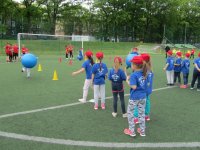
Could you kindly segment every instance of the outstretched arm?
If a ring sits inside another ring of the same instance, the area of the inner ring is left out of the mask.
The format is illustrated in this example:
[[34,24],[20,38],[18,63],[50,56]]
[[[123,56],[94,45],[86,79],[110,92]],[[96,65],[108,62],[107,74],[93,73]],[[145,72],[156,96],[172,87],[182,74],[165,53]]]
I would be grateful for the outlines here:
[[85,68],[81,68],[81,69],[72,73],[72,76],[74,76],[81,73],[85,71]]

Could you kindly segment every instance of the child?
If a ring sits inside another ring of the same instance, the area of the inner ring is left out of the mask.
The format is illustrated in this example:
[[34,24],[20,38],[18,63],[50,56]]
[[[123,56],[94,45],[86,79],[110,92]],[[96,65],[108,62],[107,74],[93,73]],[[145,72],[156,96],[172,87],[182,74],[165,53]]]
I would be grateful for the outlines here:
[[6,62],[7,62],[11,61],[9,59],[9,55],[11,47],[10,43],[7,42],[5,47],[3,48],[5,48],[6,58]]
[[130,61],[132,62],[132,66],[131,67],[134,72],[130,75],[130,82],[128,78],[128,76],[126,81],[131,88],[130,95],[130,97],[127,110],[128,116],[128,118],[129,128],[124,129],[124,133],[128,135],[133,137],[136,136],[135,131],[134,115],[133,114],[135,108],[138,107],[139,117],[139,124],[140,128],[137,129],[138,133],[140,133],[140,136],[146,136],[145,133],[145,113],[146,97],[147,79],[146,81],[147,73],[147,69],[146,64],[143,64],[143,60],[141,56],[136,56]]
[[183,72],[183,76],[184,84],[179,87],[182,88],[187,88],[189,72],[190,63],[189,56],[190,58],[190,53],[186,53],[185,55],[185,59],[182,61],[181,70],[182,74]]
[[167,81],[167,85],[172,86],[174,85],[174,58],[172,57],[172,53],[173,54],[171,50],[167,52],[168,57],[167,58],[165,68],[164,66],[163,70],[166,71]]
[[[25,72],[25,70],[27,74],[27,78],[30,78],[30,72],[31,74],[30,69],[31,68],[27,68],[23,67],[22,68],[21,72]],[[21,48],[22,52],[22,58],[23,56],[23,55],[27,54],[29,52],[28,48],[26,48],[23,44],[22,46],[22,50]]]
[[192,77],[191,89],[194,89],[194,85],[196,81],[197,78],[198,80],[197,87],[197,91],[200,91],[200,53],[199,51],[198,58],[197,57],[194,61],[194,62],[193,79]]
[[18,60],[18,46],[19,45],[15,44],[13,46],[13,60],[16,61]]
[[74,47],[70,44],[68,47],[69,52],[70,56],[70,59],[73,59],[73,49]]
[[124,92],[123,81],[126,81],[126,76],[123,70],[121,68],[120,70],[120,65],[122,65],[122,58],[120,57],[115,57],[114,60],[114,66],[109,72],[108,78],[111,82],[112,87],[113,99],[113,107],[114,111],[112,112],[112,116],[115,117],[117,116],[117,109],[118,93],[120,98],[121,103],[121,107],[123,115],[122,116],[123,118],[127,117],[127,114],[125,108],[124,96]]
[[193,56],[193,60],[194,58],[195,49],[192,49],[191,51],[190,60]]
[[181,79],[180,75],[181,71],[181,66],[182,58],[181,60],[182,54],[181,52],[177,52],[176,55],[177,59],[175,60],[174,67],[174,83],[176,83],[176,79],[178,78],[178,82],[180,86],[181,83]]
[[94,99],[95,103],[94,108],[96,111],[98,108],[98,100],[100,94],[101,100],[101,107],[104,111],[105,107],[105,81],[106,75],[108,72],[108,70],[106,64],[102,63],[103,55],[103,53],[102,52],[98,52],[97,51],[96,56],[98,63],[94,64],[92,68],[92,79],[94,86]]
[[68,59],[68,54],[69,52],[67,44],[65,47],[66,59]]
[[[150,57],[150,55],[146,53],[142,53],[144,54],[141,54],[141,56],[143,59],[143,60],[147,67],[147,88],[146,95],[147,93],[146,99],[145,114],[145,119],[146,121],[150,121],[150,96],[152,92],[153,84],[153,79],[154,75],[152,71]],[[134,118],[134,123],[137,124],[138,122],[138,111],[137,106],[134,112],[135,120]]]
[[85,71],[86,75],[86,77],[83,89],[83,98],[81,99],[79,99],[79,101],[85,103],[87,98],[89,87],[92,86],[92,79],[91,81],[92,73],[92,67],[94,64],[93,58],[92,57],[93,53],[90,51],[86,51],[85,54],[86,61],[82,64],[82,68],[81,69],[77,71],[72,73],[73,77],[74,76]]
[[136,47],[134,48],[133,48],[131,52],[130,53],[130,54],[134,54],[139,55],[138,50],[138,48]]

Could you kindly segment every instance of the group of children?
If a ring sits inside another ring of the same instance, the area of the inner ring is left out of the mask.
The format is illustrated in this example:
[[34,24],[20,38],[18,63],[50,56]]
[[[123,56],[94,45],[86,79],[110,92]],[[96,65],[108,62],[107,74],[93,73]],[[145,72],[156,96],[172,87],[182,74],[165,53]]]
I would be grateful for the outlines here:
[[[94,110],[98,110],[99,107],[98,100],[101,99],[101,107],[103,110],[106,108],[105,101],[105,80],[107,77],[111,81],[113,97],[113,109],[112,116],[115,117],[117,116],[117,108],[118,94],[120,98],[122,113],[122,117],[128,117],[129,128],[124,129],[124,134],[131,136],[136,136],[135,129],[135,124],[139,122],[139,127],[137,131],[141,136],[145,136],[145,120],[148,121],[150,120],[149,114],[150,112],[150,97],[149,97],[152,92],[153,77],[153,73],[151,67],[150,55],[146,53],[139,55],[137,51],[138,49],[134,47],[132,53],[138,54],[131,60],[132,66],[131,65],[132,72],[130,76],[127,75],[126,68],[121,69],[122,62],[122,58],[118,56],[114,58],[114,66],[108,71],[106,64],[102,62],[104,57],[103,52],[97,52],[96,55],[97,61],[98,62],[94,63],[93,58],[93,53],[89,50],[85,52],[85,60],[83,64],[81,69],[72,73],[73,77],[78,74],[84,72],[86,73],[86,77],[85,82],[83,88],[83,98],[78,101],[85,103],[87,98],[89,87],[93,87],[94,93]],[[123,81],[126,81],[130,89],[130,96],[128,104],[127,113],[126,113],[124,97],[124,90]]]
[[[173,54],[173,53],[170,49],[167,53],[167,58],[165,67],[162,69],[166,71],[167,81],[167,85],[172,86],[176,83],[176,82],[178,78],[178,83],[180,86],[180,88],[184,88],[184,89],[188,87],[188,80],[190,69],[190,62],[191,54],[187,52],[186,54],[185,52],[185,57],[186,58],[182,59],[182,54],[180,51],[176,53],[176,57],[174,59]],[[200,52],[198,55],[198,58],[194,59],[194,65],[193,76],[191,85],[191,89],[194,89],[194,85],[197,79],[198,79],[197,87],[197,91],[200,91]],[[181,72],[183,76],[183,84],[181,84]],[[193,56],[191,57],[194,57],[194,52],[193,54],[192,52]]]
[[18,59],[18,45],[17,44],[13,44],[13,45],[7,42],[7,43],[4,48],[5,48],[6,58],[6,62],[8,62],[17,61]]
[[66,56],[65,54],[66,58],[66,59],[70,59],[68,58],[73,59],[73,52],[74,46],[70,44],[68,45],[66,45],[65,48],[65,52]]

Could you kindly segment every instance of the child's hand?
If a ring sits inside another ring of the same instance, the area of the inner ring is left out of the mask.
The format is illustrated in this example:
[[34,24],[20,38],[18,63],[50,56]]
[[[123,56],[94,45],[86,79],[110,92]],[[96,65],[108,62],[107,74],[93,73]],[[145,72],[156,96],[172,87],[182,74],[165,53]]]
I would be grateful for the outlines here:
[[76,74],[76,72],[74,72],[73,71],[72,76],[75,76]]
[[130,75],[129,77],[128,75],[126,80],[130,81],[128,80],[130,80]]
[[166,71],[166,68],[163,68],[164,71]]

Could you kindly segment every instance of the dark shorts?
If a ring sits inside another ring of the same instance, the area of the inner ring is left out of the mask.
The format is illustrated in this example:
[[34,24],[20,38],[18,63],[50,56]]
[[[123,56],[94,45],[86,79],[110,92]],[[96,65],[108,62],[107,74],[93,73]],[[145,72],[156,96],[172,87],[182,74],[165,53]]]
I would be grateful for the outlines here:
[[124,83],[120,83],[112,82],[112,92],[123,92],[124,91],[123,84]]

